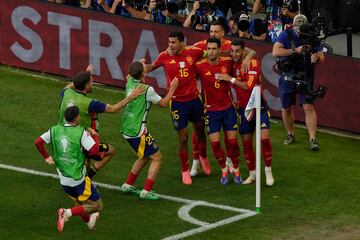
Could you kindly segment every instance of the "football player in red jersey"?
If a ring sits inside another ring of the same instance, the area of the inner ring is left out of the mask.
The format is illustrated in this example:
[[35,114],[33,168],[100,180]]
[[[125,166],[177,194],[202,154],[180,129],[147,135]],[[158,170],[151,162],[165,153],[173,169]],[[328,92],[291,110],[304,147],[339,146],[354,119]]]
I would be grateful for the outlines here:
[[[244,117],[244,111],[249,100],[252,90],[256,84],[261,84],[261,68],[260,61],[256,59],[251,59],[249,70],[245,72],[241,70],[242,60],[244,57],[244,52],[245,43],[240,39],[234,39],[231,46],[232,50],[231,55],[234,62],[233,67],[233,74],[234,78],[229,75],[219,75],[220,80],[229,81],[235,85],[238,109],[241,120],[240,123],[239,131],[242,137],[245,157],[249,171],[249,177],[242,184],[249,184],[255,181],[255,155],[253,147],[253,136],[255,129],[255,118],[249,121]],[[272,146],[270,140],[270,122],[269,118],[270,116],[268,106],[266,101],[262,96],[261,123],[261,138],[262,152],[265,164],[266,185],[271,186],[274,184],[274,180],[271,169],[272,159]]]
[[[221,55],[225,55],[230,56],[231,48],[231,40],[225,39],[225,32],[224,25],[219,21],[214,21],[210,23],[209,37],[219,39],[221,42]],[[194,133],[192,137],[193,155],[193,161],[190,173],[192,177],[198,175],[198,170],[200,166],[198,152],[198,148],[196,140],[196,136]],[[246,47],[244,50],[244,57],[242,60],[242,64],[243,72],[247,70],[249,66],[251,58],[256,55],[255,51],[251,49]],[[201,48],[205,51],[208,49],[206,44],[207,40],[205,39],[194,44],[194,46]],[[231,147],[227,140],[225,135],[224,139],[227,152],[228,154],[231,150]],[[228,156],[227,163],[231,168],[230,171],[232,171],[231,162],[230,158]]]
[[234,166],[234,182],[238,184],[242,184],[239,168],[239,164],[240,150],[237,141],[237,118],[231,95],[231,84],[227,82],[221,82],[218,78],[218,74],[231,74],[232,66],[232,61],[230,57],[220,57],[220,53],[221,41],[216,38],[209,38],[207,41],[207,46],[208,58],[196,63],[196,72],[200,79],[205,101],[206,113],[205,122],[207,127],[207,131],[211,142],[211,145],[214,156],[222,170],[222,174],[220,183],[224,185],[228,183],[228,175],[229,171],[226,165],[226,157],[220,143],[220,132],[222,128],[227,138],[228,144],[230,145],[228,154]]
[[196,62],[202,58],[204,54],[203,50],[199,48],[184,45],[184,36],[182,32],[178,31],[170,33],[168,43],[169,45],[166,51],[161,52],[157,59],[152,64],[144,65],[147,73],[159,67],[163,66],[167,77],[168,87],[175,76],[179,81],[178,87],[173,95],[171,105],[171,114],[174,127],[178,132],[179,145],[178,154],[180,159],[182,174],[182,180],[184,184],[188,185],[192,184],[192,180],[190,174],[188,150],[188,131],[187,126],[189,121],[193,123],[194,130],[197,135],[199,149],[200,161],[205,175],[211,175],[211,170],[206,153],[206,138],[204,130],[203,117],[203,104],[199,94],[196,80],[195,67]]

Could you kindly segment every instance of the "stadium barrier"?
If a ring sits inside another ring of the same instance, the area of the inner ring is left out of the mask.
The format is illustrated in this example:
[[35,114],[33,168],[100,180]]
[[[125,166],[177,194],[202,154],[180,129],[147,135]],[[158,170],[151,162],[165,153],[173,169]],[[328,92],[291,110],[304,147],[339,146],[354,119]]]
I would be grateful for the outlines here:
[[[184,31],[189,45],[206,38],[208,34],[167,25],[156,24],[152,22],[126,18],[119,16],[32,0],[11,0],[0,3],[0,63],[13,66],[70,77],[82,70],[90,63],[94,65],[94,81],[119,87],[124,87],[127,69],[131,62],[144,58],[149,62],[155,60],[159,53],[167,48],[168,32],[178,29]],[[360,60],[352,58],[333,55],[326,55],[326,63],[317,67],[315,84],[325,84],[329,89],[326,97],[316,101],[319,125],[357,133],[360,133],[360,67]],[[272,70],[276,60],[271,56],[272,45],[256,41],[246,41],[247,46],[257,50],[257,57],[262,60],[262,66],[265,94],[270,104],[272,116],[281,117],[280,102],[277,92],[278,82],[278,75]],[[164,71],[160,68],[150,74],[148,80],[160,93],[165,93],[166,83]],[[296,115],[298,121],[304,121],[304,116],[297,107]]]

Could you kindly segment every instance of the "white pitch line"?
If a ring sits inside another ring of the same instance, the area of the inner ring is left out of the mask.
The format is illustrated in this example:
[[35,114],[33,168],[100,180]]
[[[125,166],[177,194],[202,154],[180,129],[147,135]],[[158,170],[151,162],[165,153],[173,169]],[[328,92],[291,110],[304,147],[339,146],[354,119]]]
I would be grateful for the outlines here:
[[162,240],[176,240],[185,238],[195,234],[201,233],[218,227],[232,223],[246,218],[256,215],[257,213],[253,211],[250,211],[247,213],[228,218],[217,222],[212,224],[210,224],[184,232],[171,236],[165,238]]
[[[192,200],[176,197],[164,195],[159,194],[161,198],[171,201],[182,203],[186,204],[180,208],[178,212],[178,216],[185,221],[189,222],[196,225],[200,226],[200,227],[174,235],[164,238],[164,240],[175,240],[184,238],[196,234],[200,233],[228,224],[247,218],[253,216],[257,214],[256,212],[245,209],[237,208],[229,206],[217,204],[209,203],[205,201],[200,201]],[[214,223],[209,223],[198,220],[190,216],[189,212],[193,208],[198,206],[202,206],[237,212],[242,214],[227,218]],[[0,164],[0,168],[30,174],[40,176],[50,177],[55,179],[59,179],[59,176],[55,174],[38,171],[4,164]],[[116,190],[120,190],[119,186],[112,185],[103,183],[93,182],[96,185],[107,189]]]

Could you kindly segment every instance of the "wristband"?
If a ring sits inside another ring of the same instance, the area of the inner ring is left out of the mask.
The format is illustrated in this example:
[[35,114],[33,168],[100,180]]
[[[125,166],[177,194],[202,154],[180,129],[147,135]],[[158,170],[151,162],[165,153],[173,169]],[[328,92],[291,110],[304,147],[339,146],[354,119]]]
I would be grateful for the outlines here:
[[233,84],[235,83],[236,79],[235,78],[231,78],[230,82]]

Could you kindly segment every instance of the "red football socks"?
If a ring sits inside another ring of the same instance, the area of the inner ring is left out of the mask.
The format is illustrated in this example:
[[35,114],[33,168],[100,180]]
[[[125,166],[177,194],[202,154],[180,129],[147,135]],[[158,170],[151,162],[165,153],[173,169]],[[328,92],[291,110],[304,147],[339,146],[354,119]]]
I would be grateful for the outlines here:
[[226,167],[226,160],[224,152],[219,141],[215,142],[211,142],[211,145],[213,153],[219,165],[222,169]]
[[138,175],[133,173],[130,171],[128,175],[128,177],[126,183],[130,185],[133,185],[135,181],[136,180]]
[[155,183],[155,180],[148,178],[145,180],[144,190],[149,191],[150,191]]
[[192,134],[192,147],[193,159],[199,159],[199,152],[197,140],[196,134],[195,130]]
[[73,216],[82,215],[85,213],[85,210],[83,206],[81,205],[77,205],[79,206],[76,206],[70,209],[71,211],[71,213]]
[[233,166],[236,170],[239,166],[240,158],[240,149],[236,138],[234,139],[229,139],[227,140],[228,144],[227,149],[228,147],[227,153],[228,151],[228,156],[229,156],[233,164]]
[[251,171],[255,170],[255,153],[253,148],[253,144],[252,141],[248,140],[243,140],[244,154],[245,159],[247,164],[248,170]]
[[181,169],[183,172],[189,170],[189,160],[188,151],[183,151],[179,150],[178,154],[180,159]]
[[266,167],[270,167],[272,163],[272,146],[270,140],[270,139],[266,138],[268,139],[263,139],[261,140],[262,148],[262,152],[264,160],[265,165]]

